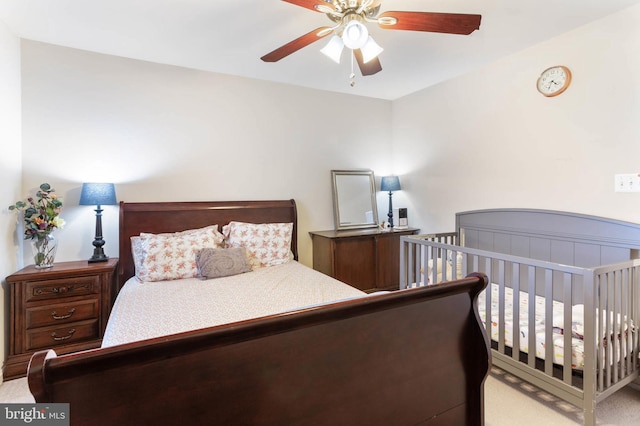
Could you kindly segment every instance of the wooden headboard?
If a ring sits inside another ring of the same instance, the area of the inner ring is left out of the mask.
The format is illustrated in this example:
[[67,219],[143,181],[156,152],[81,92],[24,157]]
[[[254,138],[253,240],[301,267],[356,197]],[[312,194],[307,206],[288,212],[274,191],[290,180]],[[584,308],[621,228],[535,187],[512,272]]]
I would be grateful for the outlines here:
[[297,213],[295,201],[291,200],[253,201],[176,202],[153,202],[131,203],[120,202],[119,229],[119,249],[118,288],[122,287],[128,278],[133,276],[135,272],[131,250],[131,237],[138,235],[142,232],[153,233],[175,232],[198,228],[218,223],[220,229],[231,221],[239,221],[253,223],[293,223],[292,250],[296,261],[298,257],[297,246]]

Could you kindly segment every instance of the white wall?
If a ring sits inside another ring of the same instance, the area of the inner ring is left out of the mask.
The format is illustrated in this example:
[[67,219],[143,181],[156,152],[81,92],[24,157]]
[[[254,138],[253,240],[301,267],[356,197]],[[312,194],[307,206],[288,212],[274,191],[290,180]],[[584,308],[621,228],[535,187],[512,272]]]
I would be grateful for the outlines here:
[[[640,173],[640,5],[626,10],[489,65],[474,72],[393,102],[394,168],[401,177],[405,190],[393,197],[409,207],[410,224],[429,232],[454,230],[454,212],[497,207],[524,207],[563,210],[640,222],[640,193],[614,193],[614,173]],[[566,92],[555,98],[545,98],[536,91],[535,81],[543,69],[558,64],[568,65],[573,75],[572,84]]]
[[[330,93],[108,56],[23,40],[21,77],[17,40],[0,26],[0,117],[11,124],[0,126],[0,138],[15,142],[3,147],[0,195],[6,205],[47,181],[66,199],[62,216],[68,224],[58,235],[61,241],[58,261],[89,258],[91,254],[95,217],[91,208],[77,206],[82,181],[114,181],[117,185],[118,199],[128,201],[266,199],[294,198],[298,202],[300,226],[299,240],[302,262],[311,265],[310,231],[333,227],[330,169],[371,167],[377,175],[400,174],[403,190],[394,194],[394,207],[408,207],[410,223],[426,232],[452,230],[456,211],[495,207],[530,207],[574,211],[639,222],[639,194],[613,193],[613,174],[640,171],[640,53],[640,6],[636,6],[456,79],[392,102]],[[558,64],[570,66],[574,83],[563,95],[548,100],[535,91],[535,81],[543,68]],[[0,247],[0,272],[12,273],[18,242],[13,236],[13,217],[2,215],[0,229],[6,240]],[[117,256],[117,207],[106,207],[103,218],[107,255]],[[386,212],[386,194],[379,194],[381,220]],[[23,163],[22,189],[16,192],[20,179],[20,157]],[[23,119],[21,158],[19,121]],[[22,76],[22,99],[16,89]]]
[[[115,57],[28,41],[22,41],[24,191],[33,191],[43,182],[49,182],[64,199],[63,218],[68,222],[64,229],[58,232],[60,243],[57,261],[83,259],[91,256],[95,218],[92,207],[77,206],[81,182],[115,182],[118,199],[126,201],[174,201],[268,199],[295,199],[298,203],[300,260],[311,266],[311,242],[308,231],[333,228],[330,170],[342,168],[372,168],[376,173],[390,169],[391,129],[391,104],[387,101],[331,93]],[[117,207],[106,207],[103,216],[106,255],[117,256]]]
[[[3,290],[0,294],[0,312],[9,312],[9,295],[7,286],[4,278],[15,271],[18,263],[17,240],[22,237],[16,234],[16,215],[8,211],[7,207],[20,198],[21,188],[21,156],[20,125],[21,119],[20,76],[20,44],[19,39],[11,34],[5,24],[0,20],[0,138],[1,144],[0,167],[0,230],[0,278]],[[0,316],[0,363],[6,358],[8,344],[8,313]]]

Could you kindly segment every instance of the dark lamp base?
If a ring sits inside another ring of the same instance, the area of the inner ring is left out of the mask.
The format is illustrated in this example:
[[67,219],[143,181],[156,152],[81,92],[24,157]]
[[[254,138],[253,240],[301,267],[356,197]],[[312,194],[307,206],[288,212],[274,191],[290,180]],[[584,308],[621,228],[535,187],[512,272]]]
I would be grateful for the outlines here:
[[104,262],[108,261],[110,257],[106,256],[102,256],[104,257],[93,257],[88,260],[89,263]]

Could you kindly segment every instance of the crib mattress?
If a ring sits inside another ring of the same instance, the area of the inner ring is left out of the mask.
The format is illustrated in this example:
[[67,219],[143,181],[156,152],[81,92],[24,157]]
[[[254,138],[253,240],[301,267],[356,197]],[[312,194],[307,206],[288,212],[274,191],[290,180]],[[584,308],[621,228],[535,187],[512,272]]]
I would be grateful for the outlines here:
[[[584,305],[572,305],[572,322],[571,326],[572,340],[572,368],[581,371],[584,367],[584,343],[582,339],[584,332]],[[552,326],[553,354],[553,364],[564,365],[564,304],[553,300],[553,322]],[[546,358],[546,343],[545,298],[535,295],[535,329],[535,357],[542,359]],[[519,345],[522,352],[529,353],[529,294],[521,291],[519,297]],[[514,339],[513,332],[513,304],[514,298],[513,289],[505,286],[504,344],[512,348]],[[491,319],[490,336],[493,341],[499,341],[499,285],[494,283],[491,286]],[[478,299],[479,312],[486,329],[486,295],[483,291]]]

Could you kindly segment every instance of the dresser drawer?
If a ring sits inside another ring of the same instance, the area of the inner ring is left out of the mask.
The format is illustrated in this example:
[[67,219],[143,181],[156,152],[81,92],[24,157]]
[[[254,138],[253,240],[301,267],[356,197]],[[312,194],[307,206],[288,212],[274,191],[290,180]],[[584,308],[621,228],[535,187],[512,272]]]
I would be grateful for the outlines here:
[[46,326],[56,326],[59,324],[91,319],[97,319],[99,315],[99,299],[88,299],[84,300],[65,303],[54,304],[26,309],[26,328],[29,329]]
[[26,336],[26,350],[29,351],[41,349],[53,348],[58,345],[67,344],[80,341],[96,339],[100,337],[99,333],[98,320],[92,320],[70,323],[63,326],[41,328],[27,331]]
[[100,285],[99,276],[93,275],[41,281],[31,281],[26,283],[26,293],[25,298],[26,302],[64,297],[78,296],[92,294],[98,294],[100,291]]
[[36,269],[34,265],[30,265],[5,278],[10,291],[8,336],[9,338],[8,351],[3,368],[3,376],[4,380],[25,376],[30,357],[35,351],[53,348],[57,353],[62,354],[99,347],[103,336],[115,295],[118,259],[111,258],[104,262],[90,262],[83,260],[64,262],[57,262],[49,269]]

